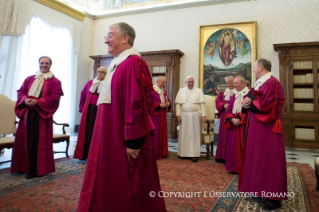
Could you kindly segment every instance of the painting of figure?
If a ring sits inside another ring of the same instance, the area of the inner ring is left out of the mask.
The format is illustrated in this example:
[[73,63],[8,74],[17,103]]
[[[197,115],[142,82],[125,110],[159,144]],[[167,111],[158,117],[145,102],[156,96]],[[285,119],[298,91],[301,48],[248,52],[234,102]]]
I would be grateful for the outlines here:
[[88,0],[88,9],[89,9],[95,12],[102,11],[106,9],[106,2],[103,0]]
[[122,6],[122,0],[65,0],[75,2],[84,7],[95,12],[99,12],[123,7]]
[[123,7],[138,6],[145,4],[154,3],[162,2],[164,0],[123,0]]
[[253,59],[252,50],[252,44],[250,39],[245,33],[238,29],[229,27],[224,27],[213,32],[204,40],[200,42],[203,42],[202,56],[203,60],[201,76],[202,81],[200,83],[205,95],[217,96],[219,92],[224,91],[227,87],[224,78],[227,76],[233,76],[242,75],[246,80],[246,85],[251,88],[252,78],[252,63]]
[[216,75],[215,77],[214,67],[210,66],[208,66],[207,69],[207,77],[204,81],[204,87],[203,91],[205,95],[211,95],[213,96],[218,95],[219,91],[218,93],[216,82],[218,79]]
[[208,51],[205,51],[205,53],[213,59],[214,55],[215,55],[215,51],[216,45],[217,42],[215,41],[216,42],[207,43],[206,46],[207,44]]
[[239,40],[241,39],[237,40],[238,45],[239,49],[239,54],[240,52],[241,57],[243,57],[249,53],[250,51],[251,53],[251,49],[247,49],[247,42],[249,42],[249,40],[247,39]]
[[237,54],[236,47],[235,38],[232,32],[231,33],[231,29],[224,29],[221,33],[219,39],[219,52],[218,50],[219,56],[223,64],[227,67],[230,65],[232,65],[232,60],[237,57],[236,54]]

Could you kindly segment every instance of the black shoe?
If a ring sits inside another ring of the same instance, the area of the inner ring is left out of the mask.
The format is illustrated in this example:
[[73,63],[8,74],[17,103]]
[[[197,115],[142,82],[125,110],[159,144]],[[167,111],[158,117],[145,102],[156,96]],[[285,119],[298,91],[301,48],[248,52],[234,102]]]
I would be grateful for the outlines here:
[[37,173],[35,172],[28,172],[26,176],[26,179],[29,179],[37,177]]
[[263,198],[259,197],[249,197],[248,200],[250,202],[262,203],[264,200]]
[[226,160],[222,159],[216,159],[214,160],[218,163],[222,163],[225,164]]
[[237,175],[238,173],[237,172],[229,171],[227,172],[232,175]]
[[281,202],[280,200],[276,200],[264,199],[264,200],[261,204],[262,208],[265,210],[275,210],[281,207]]
[[192,160],[192,162],[197,162],[197,158],[195,157],[193,157]]

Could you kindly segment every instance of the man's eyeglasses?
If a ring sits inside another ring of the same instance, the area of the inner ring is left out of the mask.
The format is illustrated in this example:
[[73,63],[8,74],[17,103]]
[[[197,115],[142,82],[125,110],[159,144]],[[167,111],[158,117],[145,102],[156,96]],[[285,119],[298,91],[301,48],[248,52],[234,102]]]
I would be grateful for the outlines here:
[[105,41],[106,39],[110,39],[114,36],[111,32],[111,34],[109,34],[106,36],[104,36]]
[[107,73],[103,71],[99,71],[98,69],[97,73],[101,73],[105,74]]

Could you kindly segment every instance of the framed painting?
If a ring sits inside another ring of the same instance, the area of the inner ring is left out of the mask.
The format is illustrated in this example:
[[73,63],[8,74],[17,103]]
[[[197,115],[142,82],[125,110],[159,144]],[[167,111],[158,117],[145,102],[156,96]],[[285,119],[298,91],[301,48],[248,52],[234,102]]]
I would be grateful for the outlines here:
[[200,28],[200,45],[199,82],[199,86],[203,91],[205,95],[217,96],[219,92],[224,91],[227,87],[224,80],[226,76],[235,76],[240,75],[244,77],[246,81],[246,86],[250,88],[253,84],[255,80],[253,73],[253,65],[257,57],[257,49],[256,42],[257,38],[256,31],[257,22],[247,22],[243,23],[239,23],[218,25],[202,26]]

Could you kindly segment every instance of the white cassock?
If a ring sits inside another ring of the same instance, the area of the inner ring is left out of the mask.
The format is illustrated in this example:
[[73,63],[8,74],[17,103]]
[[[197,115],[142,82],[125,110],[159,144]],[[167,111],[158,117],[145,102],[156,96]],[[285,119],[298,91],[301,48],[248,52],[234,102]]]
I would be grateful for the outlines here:
[[201,148],[200,147],[202,135],[202,116],[206,116],[206,108],[204,96],[203,91],[200,89],[195,87],[191,90],[186,87],[179,90],[175,100],[176,106],[176,116],[181,116],[182,120],[179,125],[178,146],[178,150],[177,155],[184,157],[200,157]]

